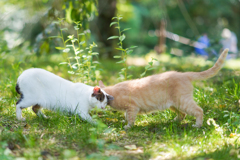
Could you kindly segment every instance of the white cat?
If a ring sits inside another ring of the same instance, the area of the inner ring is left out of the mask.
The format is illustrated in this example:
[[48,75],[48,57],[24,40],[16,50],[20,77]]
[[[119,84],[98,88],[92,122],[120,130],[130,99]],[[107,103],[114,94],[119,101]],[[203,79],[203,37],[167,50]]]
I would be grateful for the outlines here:
[[45,108],[51,110],[56,110],[69,112],[73,114],[77,114],[84,120],[90,122],[94,122],[89,114],[89,110],[96,106],[103,109],[105,108],[109,100],[113,100],[113,97],[102,90],[98,86],[94,87],[86,85],[82,83],[74,83],[64,79],[52,73],[42,69],[33,68],[26,70],[19,76],[17,81],[16,90],[21,96],[21,97],[16,104],[16,115],[18,120],[26,120],[22,116],[22,109],[32,106],[32,110],[39,116],[47,117],[41,112],[41,108]]

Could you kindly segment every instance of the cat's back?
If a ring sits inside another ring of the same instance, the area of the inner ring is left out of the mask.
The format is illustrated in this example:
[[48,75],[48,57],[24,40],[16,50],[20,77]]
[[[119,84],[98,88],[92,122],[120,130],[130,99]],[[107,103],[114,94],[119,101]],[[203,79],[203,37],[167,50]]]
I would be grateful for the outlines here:
[[30,78],[42,76],[54,77],[57,76],[52,73],[43,69],[37,68],[30,68],[32,69],[28,69],[22,72],[22,73],[19,77],[18,79],[22,79],[26,77]]
[[60,88],[58,87],[64,88],[64,86],[71,86],[75,83],[73,83],[58,76],[50,72],[43,69],[37,68],[30,68],[32,69],[25,70],[19,77],[17,82],[21,88],[21,86],[28,87],[39,87],[49,89]]
[[126,81],[116,84],[115,87],[120,88],[126,88],[139,89],[148,88],[152,86],[160,85],[164,85],[173,83],[175,84],[183,79],[186,79],[182,76],[184,75],[180,72],[173,71],[169,71],[167,72],[161,73],[138,79]]
[[18,78],[18,81],[25,79],[26,81],[26,79],[31,80],[42,80],[44,79],[49,80],[53,79],[52,80],[57,82],[58,81],[68,81],[50,72],[43,69],[37,68],[30,68],[32,69],[28,69],[24,71],[23,72]]

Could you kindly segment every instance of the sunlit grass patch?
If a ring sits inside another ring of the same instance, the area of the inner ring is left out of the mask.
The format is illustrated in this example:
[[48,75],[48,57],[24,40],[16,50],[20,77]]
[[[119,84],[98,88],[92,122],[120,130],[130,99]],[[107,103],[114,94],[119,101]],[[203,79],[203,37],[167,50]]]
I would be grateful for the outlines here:
[[[59,112],[55,112],[47,110],[42,111],[50,118],[46,119],[36,116],[30,107],[22,111],[23,115],[26,119],[26,122],[16,121],[15,105],[19,97],[15,90],[16,79],[22,71],[30,67],[37,67],[46,69],[67,79],[75,79],[68,74],[66,69],[58,65],[62,58],[52,54],[49,58],[31,59],[28,64],[23,63],[15,66],[5,62],[0,64],[0,154],[9,159],[19,157],[30,159],[39,159],[43,158],[54,159],[116,159],[209,159],[239,159],[239,148],[240,118],[239,114],[240,81],[239,70],[228,69],[227,65],[214,77],[205,81],[194,82],[194,98],[198,105],[202,107],[204,111],[204,120],[203,125],[200,129],[192,127],[196,120],[193,116],[187,115],[186,119],[181,122],[174,121],[176,114],[169,110],[159,111],[142,115],[138,115],[134,126],[128,130],[124,130],[123,126],[126,125],[124,113],[114,110],[108,106],[105,110],[95,110],[91,111],[91,116],[99,121],[99,125],[95,126],[83,121],[77,116]],[[162,72],[169,70],[186,71],[201,71],[209,68],[214,62],[204,62],[197,59],[172,57],[170,56],[165,59],[160,57],[159,67],[147,73],[149,75]],[[117,77],[118,66],[116,66],[114,61],[108,60],[102,64],[103,71],[101,71],[103,82],[108,85],[113,85],[118,82]],[[133,78],[139,78],[141,73],[144,71],[144,67],[137,67],[132,70]],[[212,123],[207,123],[209,119],[215,120],[216,126]]]

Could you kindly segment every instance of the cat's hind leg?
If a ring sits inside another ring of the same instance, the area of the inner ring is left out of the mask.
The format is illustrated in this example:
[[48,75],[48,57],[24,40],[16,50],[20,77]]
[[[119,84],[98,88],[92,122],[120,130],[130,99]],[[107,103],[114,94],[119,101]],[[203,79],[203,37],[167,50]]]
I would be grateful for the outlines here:
[[183,112],[178,109],[177,108],[177,107],[172,106],[171,105],[170,110],[174,111],[177,115],[174,119],[175,121],[179,120],[177,121],[183,121],[181,120],[185,119],[186,115],[187,114]]
[[37,105],[32,106],[32,109],[34,113],[36,113],[37,116],[47,118],[47,116],[41,111],[42,107],[40,105],[36,104]]
[[129,108],[126,110],[125,117],[128,122],[128,123],[125,127],[124,125],[124,129],[127,129],[133,126],[136,118],[139,111],[139,108],[134,107],[130,107],[132,108]]
[[201,127],[203,123],[203,109],[197,105],[195,101],[192,99],[190,100],[186,101],[188,100],[182,101],[185,102],[181,104],[180,107],[181,111],[182,111],[188,114],[189,115],[195,116],[196,118],[196,124],[192,126],[195,127]]

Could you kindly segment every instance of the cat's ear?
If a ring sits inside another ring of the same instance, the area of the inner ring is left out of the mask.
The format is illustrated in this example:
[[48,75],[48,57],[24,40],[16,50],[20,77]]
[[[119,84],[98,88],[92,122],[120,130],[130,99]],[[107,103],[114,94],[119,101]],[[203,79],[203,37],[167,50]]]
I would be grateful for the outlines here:
[[99,85],[101,88],[105,88],[105,86],[101,80],[99,81]]
[[98,95],[102,93],[100,87],[96,86],[95,86],[93,90],[93,92],[92,96],[94,96]]
[[109,101],[115,100],[114,99],[114,97],[110,95],[107,95],[108,102]]

